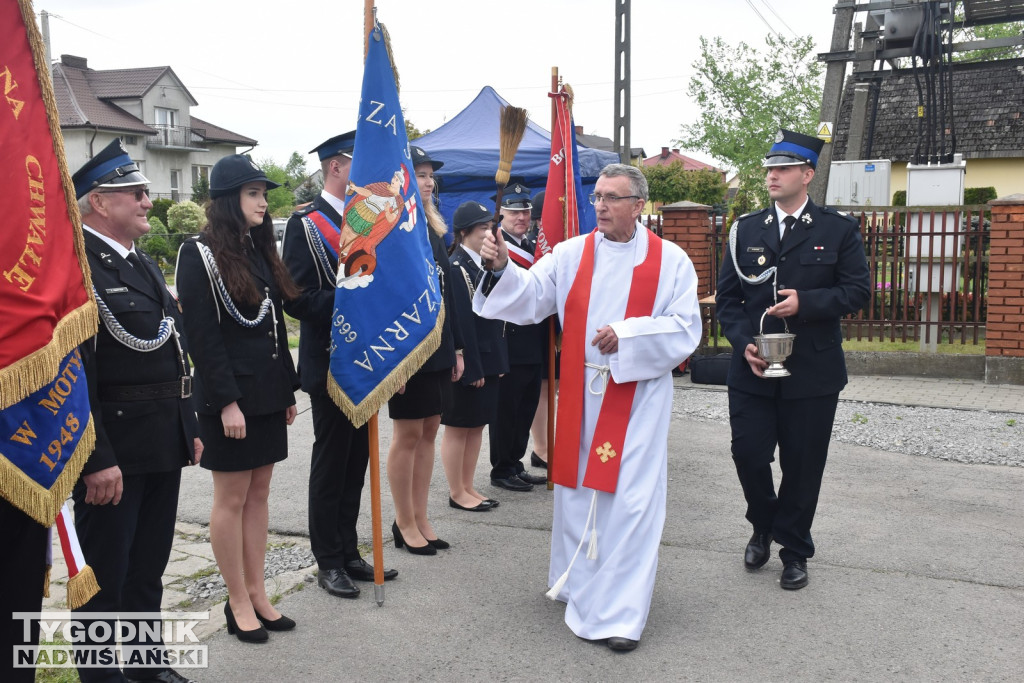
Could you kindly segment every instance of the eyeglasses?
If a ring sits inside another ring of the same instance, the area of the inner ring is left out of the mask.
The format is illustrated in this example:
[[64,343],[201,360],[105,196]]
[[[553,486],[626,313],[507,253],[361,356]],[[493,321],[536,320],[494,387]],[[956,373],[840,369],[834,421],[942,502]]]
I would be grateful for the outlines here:
[[143,198],[149,196],[149,188],[134,187],[118,190],[105,190],[99,193],[104,194],[110,194],[117,193],[130,194],[134,195],[134,201],[141,202]]
[[622,196],[599,194],[593,193],[589,195],[589,200],[592,205],[596,205],[600,202],[615,203],[621,200],[634,199],[642,199],[642,197],[634,195]]

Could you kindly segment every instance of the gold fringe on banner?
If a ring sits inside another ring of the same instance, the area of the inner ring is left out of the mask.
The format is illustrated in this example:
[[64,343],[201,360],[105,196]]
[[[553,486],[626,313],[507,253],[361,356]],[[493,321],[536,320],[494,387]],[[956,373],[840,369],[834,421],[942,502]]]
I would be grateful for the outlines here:
[[442,303],[435,327],[399,365],[385,378],[357,405],[347,396],[330,373],[328,375],[328,394],[357,429],[379,411],[380,407],[397,392],[399,388],[413,376],[439,347],[445,318],[445,309]]
[[91,413],[87,425],[73,453],[55,483],[49,490],[42,488],[0,454],[0,495],[44,527],[51,527],[64,502],[70,494],[83,468],[95,445],[95,428]]
[[96,334],[98,325],[98,316],[95,302],[91,300],[86,302],[57,322],[49,343],[6,367],[0,370],[0,409],[5,409],[20,401],[55,379],[60,370],[60,363],[80,344]]
[[76,576],[69,578],[66,589],[66,602],[69,609],[77,609],[83,606],[97,594],[100,589],[93,570],[87,564],[79,572]]
[[50,580],[52,565],[47,565],[44,576],[43,583],[43,590],[42,595],[45,599],[50,597]]

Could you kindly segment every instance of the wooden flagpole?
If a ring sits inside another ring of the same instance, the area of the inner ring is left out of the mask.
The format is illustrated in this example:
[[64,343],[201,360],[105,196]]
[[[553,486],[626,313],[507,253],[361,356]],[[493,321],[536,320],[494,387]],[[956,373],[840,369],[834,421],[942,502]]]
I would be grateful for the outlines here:
[[[369,459],[368,467],[370,471],[373,561],[374,571],[374,597],[378,606],[382,606],[385,598],[384,575],[383,542],[382,538],[383,528],[382,522],[378,422],[378,414],[373,414],[368,423]],[[370,31],[374,28],[374,0],[364,0],[364,65],[368,52]]]
[[[547,407],[547,457],[548,461],[547,472],[547,490],[553,490],[554,484],[552,479],[555,437],[556,369],[556,315],[549,317],[548,342],[548,368]],[[551,98],[551,133],[553,136],[557,125],[557,108],[555,98]],[[554,66],[551,73],[551,88],[550,92],[554,93],[558,91],[559,80],[558,67]],[[565,229],[563,220],[563,234]]]

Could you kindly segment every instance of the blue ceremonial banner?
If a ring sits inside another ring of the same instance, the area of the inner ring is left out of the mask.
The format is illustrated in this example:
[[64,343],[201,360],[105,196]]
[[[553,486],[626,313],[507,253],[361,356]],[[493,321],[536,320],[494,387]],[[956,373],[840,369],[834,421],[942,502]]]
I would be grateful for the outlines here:
[[421,206],[395,79],[382,32],[376,27],[369,36],[354,150],[340,236],[338,277],[332,326],[329,394],[356,427],[363,424],[414,374],[439,346],[444,314],[440,286],[429,241],[427,222]]

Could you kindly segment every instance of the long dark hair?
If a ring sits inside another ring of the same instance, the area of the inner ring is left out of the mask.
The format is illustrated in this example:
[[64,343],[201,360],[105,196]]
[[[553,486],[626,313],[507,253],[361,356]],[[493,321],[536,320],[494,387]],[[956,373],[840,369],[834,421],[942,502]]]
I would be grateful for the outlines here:
[[[252,305],[259,304],[264,297],[250,272],[247,258],[244,251],[247,223],[240,206],[240,191],[237,190],[211,200],[206,207],[207,224],[202,230],[206,243],[213,253],[222,278],[229,293],[235,301]],[[275,283],[285,301],[298,297],[299,290],[277,252],[273,232],[273,221],[268,210],[261,225],[251,228],[248,232],[256,249],[270,265]]]

